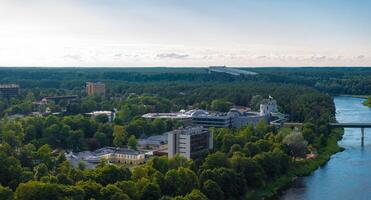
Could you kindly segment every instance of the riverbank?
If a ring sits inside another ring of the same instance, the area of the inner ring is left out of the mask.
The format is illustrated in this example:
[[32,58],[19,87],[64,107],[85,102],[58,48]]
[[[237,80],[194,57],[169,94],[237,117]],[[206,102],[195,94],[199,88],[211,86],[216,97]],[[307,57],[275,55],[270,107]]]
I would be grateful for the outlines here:
[[352,95],[342,94],[344,95],[338,95],[338,96],[342,97],[346,97],[359,98],[366,99],[369,97],[366,95]]
[[286,175],[282,176],[271,182],[266,184],[264,188],[259,189],[250,191],[245,195],[245,199],[276,199],[280,191],[290,186],[297,177],[308,176],[317,169],[322,166],[326,164],[330,159],[332,155],[344,150],[345,149],[338,145],[338,141],[342,139],[343,133],[344,133],[342,129],[334,129],[331,133],[327,141],[327,145],[321,149],[319,151],[318,157],[314,159],[309,159],[302,161],[296,161],[293,167],[289,171]]
[[363,102],[363,106],[364,105],[371,108],[371,96],[370,96]]

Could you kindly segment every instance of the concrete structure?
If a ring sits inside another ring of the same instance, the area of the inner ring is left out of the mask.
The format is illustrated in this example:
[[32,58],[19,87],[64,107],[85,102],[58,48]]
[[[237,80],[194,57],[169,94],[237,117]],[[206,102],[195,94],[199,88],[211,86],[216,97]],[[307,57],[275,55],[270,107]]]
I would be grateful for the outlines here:
[[193,109],[186,112],[182,111],[174,113],[149,113],[141,116],[148,119],[153,119],[157,118],[164,119],[178,119],[183,121],[186,126],[190,124],[198,126],[202,126],[206,128],[212,127],[221,128],[237,128],[251,124],[255,126],[260,120],[265,120],[269,123],[272,119],[272,115],[278,116],[282,118],[279,122],[283,121],[282,117],[286,117],[285,120],[286,120],[287,116],[282,114],[277,115],[277,102],[270,96],[269,99],[265,99],[260,106],[260,111],[258,112],[251,111],[251,109],[246,107],[236,106],[231,108],[228,113],[222,112],[209,112],[205,110],[199,109]]
[[175,130],[168,133],[168,157],[170,158],[178,154],[185,157],[189,159],[193,159],[198,157],[205,151],[213,149],[213,137],[211,132],[204,128],[199,126],[189,127]]
[[86,85],[86,89],[88,96],[102,95],[104,96],[106,92],[106,88],[104,83],[99,83],[101,82],[96,83],[92,82],[87,82]]
[[329,126],[332,127],[349,128],[361,128],[361,145],[363,148],[364,144],[364,129],[367,128],[371,128],[371,123],[329,123]]
[[262,115],[258,112],[249,111],[249,109],[244,109],[246,110],[241,109],[232,108],[229,112],[225,113],[212,112],[210,113],[206,111],[202,114],[199,110],[198,112],[199,114],[192,116],[192,125],[199,125],[207,128],[211,127],[222,128],[238,128],[247,125],[251,124],[255,126],[260,120],[264,120],[269,121],[270,114]]
[[113,111],[92,111],[94,112],[86,113],[86,114],[94,118],[100,115],[106,115],[108,117],[108,121],[111,122],[113,122],[116,116],[116,113]]
[[142,115],[143,118],[150,119],[162,119],[177,120],[182,121],[184,126],[188,126],[191,125],[191,119],[192,119],[191,115],[190,115],[183,110],[182,110],[178,112],[168,113],[149,113]]
[[208,73],[216,72],[217,73],[225,73],[236,76],[241,75],[257,75],[258,73],[250,71],[243,70],[234,68],[230,68],[225,66],[210,66],[208,69]]
[[18,95],[19,95],[19,89],[20,89],[19,85],[15,84],[0,84],[0,97],[11,98],[9,97],[14,97]]
[[[230,115],[227,113],[217,113],[219,112],[208,113],[207,111],[203,111],[205,113],[203,114],[193,115],[192,118],[192,124],[202,126],[208,128],[208,127],[227,128],[232,128],[233,126],[233,122],[235,117],[234,115]],[[199,112],[203,110],[197,110],[197,112]]]

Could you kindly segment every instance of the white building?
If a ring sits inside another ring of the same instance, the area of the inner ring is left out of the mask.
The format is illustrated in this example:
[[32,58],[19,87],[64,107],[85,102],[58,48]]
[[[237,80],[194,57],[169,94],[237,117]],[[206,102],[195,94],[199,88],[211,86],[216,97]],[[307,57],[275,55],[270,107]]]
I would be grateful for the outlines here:
[[268,99],[264,99],[263,101],[260,105],[260,115],[271,115],[269,114],[274,113],[278,111],[277,107],[277,103],[276,100],[272,99],[274,98],[270,96],[269,97]]
[[174,113],[149,113],[141,116],[148,119],[158,118],[163,119],[175,119],[183,121],[185,125],[191,124],[197,126],[201,126],[207,128],[211,127],[222,128],[237,128],[251,124],[255,126],[259,121],[264,120],[268,122],[271,120],[272,113],[276,113],[278,111],[277,106],[277,102],[270,95],[269,99],[264,99],[260,106],[260,111],[256,112],[252,111],[248,108],[244,107],[235,107],[230,109],[228,113],[218,112],[209,112],[205,110],[199,109],[195,109],[184,112],[185,111]]
[[193,159],[198,157],[204,152],[213,148],[213,138],[212,133],[205,128],[199,126],[195,127],[189,127],[172,131],[168,133],[168,157],[170,158],[178,154],[179,154],[189,159]]
[[95,118],[96,117],[100,115],[106,115],[108,117],[108,121],[111,122],[113,122],[114,118],[115,120],[116,114],[114,111],[94,111],[90,113],[86,113],[86,114],[91,116]]

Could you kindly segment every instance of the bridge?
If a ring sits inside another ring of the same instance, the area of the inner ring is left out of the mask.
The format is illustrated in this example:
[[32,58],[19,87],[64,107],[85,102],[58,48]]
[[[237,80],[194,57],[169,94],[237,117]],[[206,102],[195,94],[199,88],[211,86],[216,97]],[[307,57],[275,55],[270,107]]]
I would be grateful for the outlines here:
[[361,128],[361,145],[364,146],[364,129],[367,128],[371,128],[371,123],[329,123],[329,126],[332,127],[349,128]]

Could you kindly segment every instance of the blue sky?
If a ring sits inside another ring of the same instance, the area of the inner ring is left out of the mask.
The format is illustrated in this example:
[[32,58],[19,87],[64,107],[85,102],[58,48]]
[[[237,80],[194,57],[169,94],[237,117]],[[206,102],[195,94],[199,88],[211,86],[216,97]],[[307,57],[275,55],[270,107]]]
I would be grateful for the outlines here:
[[371,66],[371,1],[361,0],[354,1],[348,0],[184,0],[42,0],[0,0],[0,66],[200,66],[217,65],[240,66]]

